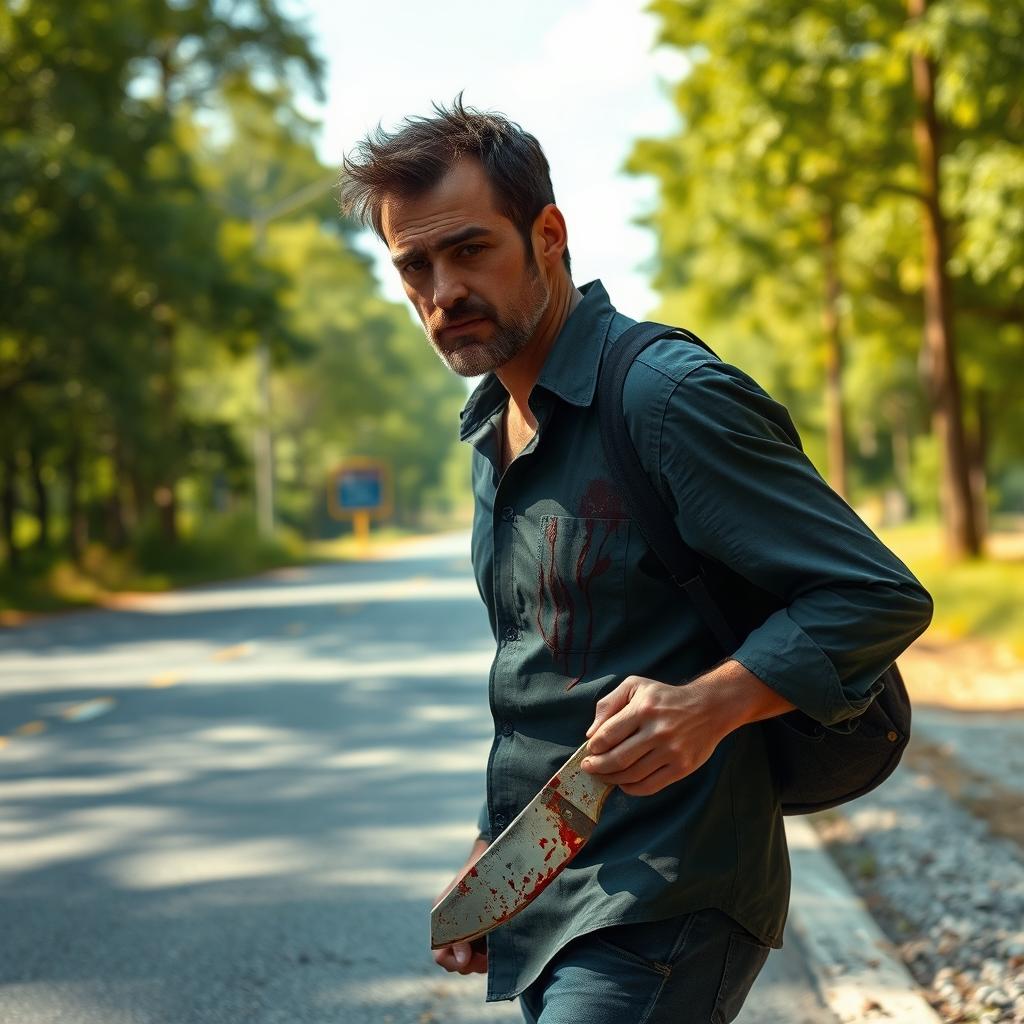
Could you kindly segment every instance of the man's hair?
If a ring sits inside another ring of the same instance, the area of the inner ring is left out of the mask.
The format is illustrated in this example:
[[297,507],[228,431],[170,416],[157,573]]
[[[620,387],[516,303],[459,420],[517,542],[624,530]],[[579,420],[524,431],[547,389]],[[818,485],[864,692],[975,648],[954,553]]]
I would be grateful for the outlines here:
[[[389,194],[412,198],[434,187],[462,156],[480,160],[491,185],[499,211],[517,227],[526,246],[528,260],[532,262],[531,228],[541,209],[554,201],[548,161],[535,137],[501,114],[463,106],[461,91],[455,98],[450,109],[433,102],[434,117],[408,117],[390,134],[378,124],[343,160],[342,175],[338,186],[341,211],[373,229],[383,241],[381,214],[383,202]],[[568,248],[562,256],[567,273],[571,269]]]

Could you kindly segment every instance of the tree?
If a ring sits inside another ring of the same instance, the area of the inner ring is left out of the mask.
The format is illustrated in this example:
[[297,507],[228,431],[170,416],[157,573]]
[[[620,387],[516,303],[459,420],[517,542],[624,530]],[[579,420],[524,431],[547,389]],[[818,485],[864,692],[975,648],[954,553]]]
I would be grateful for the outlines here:
[[5,450],[28,443],[37,493],[44,493],[47,464],[64,467],[69,546],[77,555],[86,537],[82,489],[108,494],[113,535],[123,535],[122,496],[132,492],[138,519],[154,499],[168,540],[176,537],[176,481],[187,461],[191,427],[179,415],[177,337],[184,324],[200,324],[217,343],[234,346],[252,336],[255,322],[275,322],[277,278],[228,261],[217,243],[227,214],[211,205],[196,177],[192,154],[197,108],[218,106],[225,83],[244,87],[280,108],[292,100],[282,80],[318,89],[323,68],[304,34],[268,0],[232,7],[213,2],[83,5],[60,0],[7,4],[0,13],[0,141],[5,157],[0,175],[0,258],[11,274],[0,316],[0,390],[8,399],[8,417],[31,426],[32,412],[25,396],[56,410],[59,434],[6,430]]
[[[699,316],[726,337],[724,347],[740,352],[795,402],[797,416],[814,423],[804,368],[814,357],[824,365],[830,474],[840,488],[845,480],[843,422],[853,379],[859,384],[852,402],[874,434],[879,416],[894,439],[892,471],[905,480],[907,439],[917,415],[911,342],[926,295],[927,351],[940,354],[930,362],[932,422],[943,438],[948,498],[944,506],[949,551],[956,556],[977,549],[964,471],[983,446],[964,442],[964,417],[956,407],[958,371],[951,327],[983,314],[1004,324],[1020,324],[1021,309],[1001,284],[1013,269],[1000,260],[1000,272],[982,279],[980,251],[964,242],[980,234],[1001,254],[1018,253],[1022,229],[1013,216],[998,224],[991,211],[1005,211],[1006,178],[976,176],[966,154],[993,159],[1011,147],[1013,167],[1020,156],[1022,43],[1021,14],[984,1],[966,5],[934,0],[921,24],[908,23],[905,7],[893,0],[857,5],[821,0],[811,5],[783,2],[764,10],[746,2],[663,0],[650,6],[662,19],[662,42],[686,49],[694,67],[673,94],[685,124],[676,138],[638,143],[629,169],[659,176],[661,204],[648,220],[659,232],[658,280],[669,316]],[[923,180],[912,128],[921,101],[912,88],[910,66],[925,51],[935,68],[933,128],[946,130],[948,156]],[[922,251],[916,213],[930,210],[933,239],[938,211],[951,252]],[[879,359],[879,325],[887,323],[892,358]],[[992,439],[1008,425],[977,414]],[[805,313],[813,301],[824,313],[816,325]],[[949,329],[939,335],[935,311],[943,311]],[[974,192],[949,188],[968,175]],[[863,452],[859,472],[873,472]]]
[[[935,433],[939,439],[944,456],[942,463],[942,495],[947,549],[957,557],[981,554],[982,529],[972,491],[952,309],[953,299],[947,272],[949,228],[940,193],[941,185],[940,165],[943,143],[935,96],[937,72],[934,59],[918,48],[911,52],[912,84],[917,107],[913,128],[920,178],[925,274],[923,288],[925,311],[924,336]],[[908,12],[913,20],[924,17],[927,0],[907,0]]]

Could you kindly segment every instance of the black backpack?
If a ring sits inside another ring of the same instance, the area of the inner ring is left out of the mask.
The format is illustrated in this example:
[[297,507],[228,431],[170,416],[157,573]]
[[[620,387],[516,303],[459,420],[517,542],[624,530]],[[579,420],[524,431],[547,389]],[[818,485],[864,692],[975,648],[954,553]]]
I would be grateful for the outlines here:
[[[689,331],[646,321],[628,329],[604,351],[597,388],[601,437],[605,455],[628,511],[648,543],[692,603],[726,656],[739,648],[739,640],[781,606],[778,600],[725,566],[696,556],[680,537],[671,514],[644,471],[628,433],[623,408],[623,390],[628,370],[638,354],[656,340],[670,335],[716,353]],[[895,662],[881,675],[882,689],[853,722],[843,724],[852,731],[829,729],[798,710],[758,723],[765,732],[784,814],[802,814],[829,808],[853,799],[875,788],[895,770],[909,739],[911,714],[909,697]],[[723,613],[714,595],[728,595],[732,622]]]

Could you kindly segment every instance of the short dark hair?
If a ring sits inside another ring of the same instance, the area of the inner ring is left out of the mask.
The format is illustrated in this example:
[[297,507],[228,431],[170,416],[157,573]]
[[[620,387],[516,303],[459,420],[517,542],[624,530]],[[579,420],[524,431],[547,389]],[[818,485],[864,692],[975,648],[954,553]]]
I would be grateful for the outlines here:
[[[344,158],[338,187],[341,210],[346,216],[353,216],[383,239],[381,209],[386,195],[416,196],[437,184],[459,159],[467,156],[479,159],[493,188],[499,211],[517,227],[526,245],[528,259],[532,261],[531,230],[536,217],[546,205],[555,203],[548,162],[536,138],[501,114],[463,106],[461,91],[448,108],[433,102],[434,117],[409,116],[390,134],[379,125]],[[567,273],[571,270],[568,248],[562,256]]]

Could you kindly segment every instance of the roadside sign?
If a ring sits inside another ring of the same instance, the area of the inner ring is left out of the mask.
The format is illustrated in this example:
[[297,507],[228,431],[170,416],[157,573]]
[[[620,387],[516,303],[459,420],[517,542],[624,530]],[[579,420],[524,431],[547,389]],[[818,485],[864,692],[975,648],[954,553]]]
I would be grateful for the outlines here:
[[337,483],[338,505],[345,512],[351,512],[356,510],[377,511],[384,503],[382,475],[374,469],[353,469],[340,475]]
[[328,480],[328,507],[333,518],[340,520],[352,520],[357,534],[362,538],[368,537],[371,518],[384,519],[391,514],[392,504],[390,472],[386,463],[365,457],[351,457],[333,471]]

